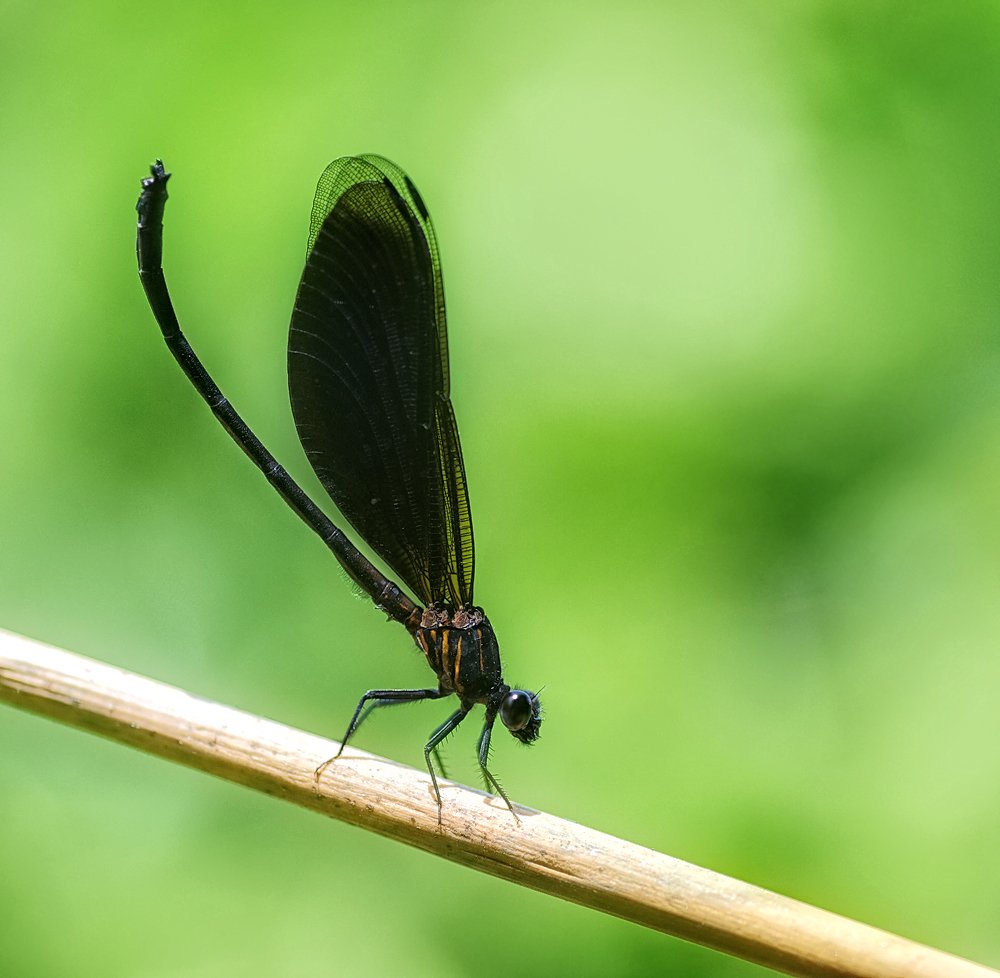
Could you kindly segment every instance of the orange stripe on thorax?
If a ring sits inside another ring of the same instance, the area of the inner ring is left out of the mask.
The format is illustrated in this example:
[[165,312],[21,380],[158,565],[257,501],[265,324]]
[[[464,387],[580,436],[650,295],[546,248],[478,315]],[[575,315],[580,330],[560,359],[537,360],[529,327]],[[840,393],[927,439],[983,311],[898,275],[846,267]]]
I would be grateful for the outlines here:
[[456,642],[456,654],[453,671],[453,678],[456,687],[459,687],[459,677],[462,649],[463,636],[459,635]]

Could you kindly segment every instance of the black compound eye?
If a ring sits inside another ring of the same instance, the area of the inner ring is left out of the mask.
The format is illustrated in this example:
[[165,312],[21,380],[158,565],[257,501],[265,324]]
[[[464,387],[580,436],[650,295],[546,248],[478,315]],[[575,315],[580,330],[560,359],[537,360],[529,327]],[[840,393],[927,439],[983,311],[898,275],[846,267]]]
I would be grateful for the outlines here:
[[522,690],[512,690],[505,697],[500,706],[500,716],[503,723],[508,730],[513,731],[523,730],[532,720],[534,712],[533,699],[530,694]]

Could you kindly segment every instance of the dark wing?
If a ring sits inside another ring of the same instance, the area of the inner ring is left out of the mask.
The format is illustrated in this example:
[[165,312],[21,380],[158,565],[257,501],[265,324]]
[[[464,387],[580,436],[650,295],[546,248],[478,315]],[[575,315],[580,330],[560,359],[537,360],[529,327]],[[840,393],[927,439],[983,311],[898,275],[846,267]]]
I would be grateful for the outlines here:
[[346,519],[424,604],[443,601],[459,608],[473,600],[474,544],[466,481],[456,421],[450,400],[444,293],[436,239],[426,208],[411,181],[397,166],[379,156],[345,157],[330,164],[319,181],[312,211],[308,253],[291,320],[288,357],[290,399],[298,433],[314,471]]

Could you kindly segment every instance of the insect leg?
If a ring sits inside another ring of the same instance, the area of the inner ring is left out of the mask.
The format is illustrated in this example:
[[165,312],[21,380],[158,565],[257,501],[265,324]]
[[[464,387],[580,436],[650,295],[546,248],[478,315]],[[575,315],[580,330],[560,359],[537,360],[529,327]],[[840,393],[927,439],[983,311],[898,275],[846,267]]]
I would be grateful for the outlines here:
[[437,747],[449,734],[453,732],[469,713],[470,707],[463,706],[453,714],[432,733],[429,740],[424,749],[426,765],[431,777],[438,808],[438,821],[441,822],[442,802],[437,778],[431,760],[432,753],[437,757]]
[[370,690],[363,695],[359,702],[337,753],[322,763],[313,774],[317,782],[327,767],[340,756],[349,741],[369,712],[365,708],[368,703],[371,709],[381,706],[439,698],[448,694],[435,689],[383,690]]
[[480,767],[488,788],[492,789],[505,803],[516,821],[520,821],[507,795],[496,778],[489,770],[487,765],[489,756],[491,733],[496,716],[494,712],[492,716],[488,714],[477,747]]
[[[413,701],[400,699],[379,699],[381,700],[370,701],[367,703],[356,723],[354,733],[360,728],[372,711],[378,708],[407,703]],[[440,751],[440,745],[433,750],[432,755],[442,776],[447,779],[449,776]]]

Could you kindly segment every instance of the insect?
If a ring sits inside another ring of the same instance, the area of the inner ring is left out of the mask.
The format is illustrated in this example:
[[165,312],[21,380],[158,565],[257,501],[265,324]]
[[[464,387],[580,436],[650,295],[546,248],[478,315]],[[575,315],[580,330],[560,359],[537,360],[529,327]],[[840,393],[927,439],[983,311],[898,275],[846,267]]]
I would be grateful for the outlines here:
[[312,208],[306,260],[292,314],[288,347],[288,377],[292,410],[299,438],[320,481],[346,519],[420,602],[382,574],[315,504],[255,436],[210,377],[180,329],[162,270],[162,221],[170,175],[158,159],[138,198],[137,256],[141,283],[168,348],[215,416],[291,508],[321,537],[350,577],[384,613],[407,629],[438,679],[436,686],[420,689],[372,689],[362,695],[336,755],[317,768],[316,778],[337,758],[372,708],[457,695],[460,706],[432,733],[423,751],[441,819],[442,801],[434,762],[438,747],[478,703],[485,707],[485,722],[476,747],[484,782],[517,814],[488,765],[491,734],[497,717],[517,740],[527,745],[538,739],[542,717],[538,694],[504,684],[497,639],[490,621],[473,600],[475,554],[466,476],[450,390],[445,305],[438,246],[428,212],[413,183],[398,166],[376,155],[335,159],[320,177]]

